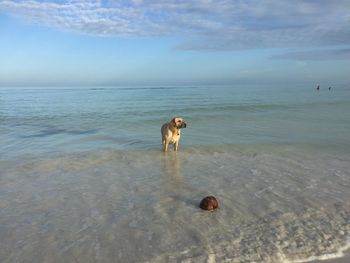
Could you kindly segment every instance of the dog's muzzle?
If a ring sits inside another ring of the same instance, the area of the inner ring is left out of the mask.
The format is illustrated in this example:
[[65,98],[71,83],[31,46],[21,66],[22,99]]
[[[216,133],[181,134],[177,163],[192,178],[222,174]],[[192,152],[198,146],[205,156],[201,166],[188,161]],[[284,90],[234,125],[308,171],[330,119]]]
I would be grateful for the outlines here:
[[181,128],[186,128],[187,126],[188,125],[184,122],[183,124],[182,122]]

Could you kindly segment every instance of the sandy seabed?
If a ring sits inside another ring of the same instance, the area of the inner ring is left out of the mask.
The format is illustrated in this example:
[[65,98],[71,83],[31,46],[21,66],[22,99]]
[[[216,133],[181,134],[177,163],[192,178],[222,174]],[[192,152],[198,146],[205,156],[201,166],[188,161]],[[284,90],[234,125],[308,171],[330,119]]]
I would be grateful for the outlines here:
[[[158,150],[90,152],[64,156],[24,156],[0,161],[1,170],[0,185],[0,262],[9,262],[302,262],[343,256],[343,252],[349,248],[350,220],[350,155],[341,150],[302,145],[257,145],[217,147],[184,148],[177,154],[173,152],[165,154]],[[214,212],[204,212],[197,207],[200,201],[205,195],[215,195],[219,200],[221,208]]]

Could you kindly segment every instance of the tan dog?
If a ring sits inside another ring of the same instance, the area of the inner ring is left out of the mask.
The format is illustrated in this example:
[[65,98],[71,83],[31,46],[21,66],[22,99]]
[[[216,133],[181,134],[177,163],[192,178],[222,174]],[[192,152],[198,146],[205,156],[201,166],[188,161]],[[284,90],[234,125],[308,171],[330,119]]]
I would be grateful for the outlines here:
[[179,142],[180,138],[180,129],[182,128],[186,128],[187,124],[183,119],[184,118],[176,117],[169,122],[164,124],[161,129],[163,152],[167,152],[169,143],[174,145],[174,151],[177,151],[178,149]]

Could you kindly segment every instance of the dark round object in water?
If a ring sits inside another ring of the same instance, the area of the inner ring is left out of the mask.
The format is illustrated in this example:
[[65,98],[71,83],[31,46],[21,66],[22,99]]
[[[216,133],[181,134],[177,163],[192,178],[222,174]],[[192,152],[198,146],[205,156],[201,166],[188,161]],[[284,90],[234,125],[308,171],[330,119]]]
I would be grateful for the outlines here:
[[200,208],[204,210],[211,211],[212,211],[218,208],[219,206],[219,204],[217,200],[214,196],[206,196],[200,203]]

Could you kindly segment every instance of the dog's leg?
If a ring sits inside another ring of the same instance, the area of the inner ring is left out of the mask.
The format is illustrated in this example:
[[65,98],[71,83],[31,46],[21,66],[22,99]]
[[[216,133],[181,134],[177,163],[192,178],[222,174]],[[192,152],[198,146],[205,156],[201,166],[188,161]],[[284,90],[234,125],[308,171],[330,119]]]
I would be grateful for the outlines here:
[[175,144],[174,142],[174,151],[177,151],[178,150],[178,146],[179,142],[178,140]]
[[168,144],[165,139],[164,141],[163,139],[162,144],[164,153],[165,152],[167,152],[168,148]]

